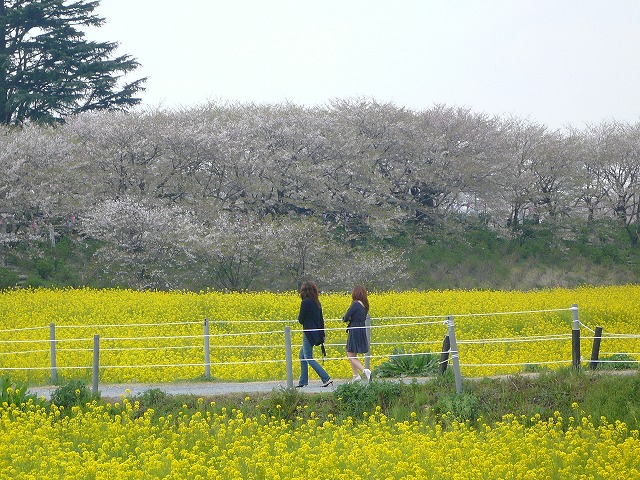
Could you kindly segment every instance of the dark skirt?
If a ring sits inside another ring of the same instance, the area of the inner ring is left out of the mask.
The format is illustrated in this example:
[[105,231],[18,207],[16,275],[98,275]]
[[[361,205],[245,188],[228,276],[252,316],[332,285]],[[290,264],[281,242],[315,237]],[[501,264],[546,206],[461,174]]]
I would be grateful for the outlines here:
[[350,328],[348,331],[348,335],[346,347],[346,352],[357,353],[367,353],[369,350],[369,343],[367,339],[366,328]]

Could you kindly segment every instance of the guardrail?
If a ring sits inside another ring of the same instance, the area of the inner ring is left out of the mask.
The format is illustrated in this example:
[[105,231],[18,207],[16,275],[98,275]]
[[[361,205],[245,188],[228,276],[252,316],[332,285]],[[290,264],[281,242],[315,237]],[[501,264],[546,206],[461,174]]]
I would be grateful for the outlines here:
[[[13,350],[0,351],[0,372],[39,370],[49,370],[51,383],[57,383],[59,369],[92,371],[92,390],[98,391],[101,372],[111,369],[189,367],[200,371],[205,379],[211,379],[211,367],[254,364],[285,364],[287,387],[293,388],[293,348],[301,346],[291,343],[292,334],[302,334],[302,329],[293,329],[291,325],[300,325],[294,320],[259,320],[229,321],[204,319],[204,322],[181,322],[108,325],[49,325],[49,338],[7,338],[21,333],[46,331],[48,327],[36,327],[0,330],[0,345],[16,346]],[[608,361],[598,359],[603,338],[620,339],[639,339],[640,335],[620,333],[603,336],[602,327],[597,326],[594,331],[579,321],[578,306],[574,304],[569,308],[512,312],[404,317],[377,317],[370,320],[366,327],[371,340],[371,349],[365,357],[365,366],[369,368],[371,360],[388,359],[405,355],[429,354],[440,355],[440,373],[444,373],[449,363],[453,367],[457,392],[462,392],[462,369],[471,369],[480,367],[570,364],[576,369],[580,368],[583,361],[580,355],[580,328],[585,328],[592,332],[593,347],[589,367],[593,369]],[[570,311],[572,315],[572,333],[501,338],[456,338],[456,322],[481,316],[528,315]],[[548,342],[564,341],[571,339],[571,359],[561,359],[512,363],[461,363],[460,349],[473,345],[489,345],[497,343]],[[142,352],[154,350],[171,351],[197,351],[198,361],[194,352],[187,355],[190,361],[182,362],[147,364],[118,363],[101,364],[101,353]],[[109,327],[134,327],[140,329],[165,328],[192,329],[191,333],[178,335],[103,336],[96,334],[90,337],[56,338],[58,330],[98,330]],[[412,341],[402,340],[387,342],[376,342],[376,329],[424,329],[439,325],[443,327],[436,338],[434,332],[429,332],[430,338]],[[41,355],[45,357],[48,352],[49,365],[23,366],[9,365],[3,359],[11,357]],[[72,364],[58,366],[58,354],[71,352],[92,353],[92,360],[82,365]],[[440,352],[385,353],[388,347],[414,345],[423,346],[442,343]],[[221,331],[228,327],[259,323],[263,325],[285,325],[282,329],[245,332]],[[244,353],[243,358],[231,361],[212,361],[212,349],[236,350]],[[257,338],[276,337],[270,344],[255,341],[235,344],[223,340],[237,337]],[[326,332],[344,331],[344,326],[330,327],[332,323],[342,319],[328,319]],[[271,354],[248,358],[247,352],[263,350]],[[347,361],[345,356],[334,356],[323,359],[327,361]],[[334,353],[344,345],[331,343]],[[212,324],[219,327],[217,333],[210,332]],[[621,362],[638,363],[634,359]],[[41,344],[43,348],[30,348]],[[381,354],[376,354],[377,349],[383,350]],[[629,356],[638,354],[626,352]]]

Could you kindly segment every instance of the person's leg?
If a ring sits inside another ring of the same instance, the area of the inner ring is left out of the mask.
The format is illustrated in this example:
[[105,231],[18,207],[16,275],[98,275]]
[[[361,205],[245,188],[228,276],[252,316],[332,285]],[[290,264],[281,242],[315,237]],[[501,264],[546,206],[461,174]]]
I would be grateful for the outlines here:
[[351,381],[357,381],[360,377],[360,372],[364,370],[364,369],[361,363],[358,359],[356,354],[352,352],[346,352],[352,369],[353,376]]
[[303,333],[303,345],[300,349],[300,353],[299,353],[301,372],[299,381],[298,386],[306,386],[308,383],[308,364],[305,358],[304,345],[304,340],[306,337]]
[[311,366],[318,375],[324,384],[331,379],[329,375],[317,361],[313,359],[313,347],[309,341],[303,333],[303,344],[302,349],[304,357],[304,362],[309,366]]

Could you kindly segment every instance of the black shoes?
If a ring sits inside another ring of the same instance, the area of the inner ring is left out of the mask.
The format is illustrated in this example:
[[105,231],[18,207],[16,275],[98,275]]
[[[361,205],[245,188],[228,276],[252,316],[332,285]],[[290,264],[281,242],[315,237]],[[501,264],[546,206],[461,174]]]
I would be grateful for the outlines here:
[[[333,384],[333,380],[329,379],[321,385],[323,386],[321,387],[327,387]],[[307,386],[307,384],[299,384],[294,387],[296,388],[303,388]]]

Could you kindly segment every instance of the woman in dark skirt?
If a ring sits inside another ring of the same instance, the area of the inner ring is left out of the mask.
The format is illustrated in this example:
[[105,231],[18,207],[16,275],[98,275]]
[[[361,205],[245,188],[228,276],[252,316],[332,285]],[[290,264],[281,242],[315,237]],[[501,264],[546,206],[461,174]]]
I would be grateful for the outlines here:
[[369,350],[369,342],[365,326],[365,322],[369,311],[369,303],[367,297],[367,292],[363,286],[359,285],[353,289],[352,296],[352,302],[349,308],[343,317],[343,321],[348,323],[347,331],[348,335],[346,347],[347,355],[351,365],[353,375],[351,381],[356,382],[361,380],[360,372],[363,373],[367,381],[370,381],[371,373],[370,369],[365,369],[357,357],[358,353],[367,353]]

